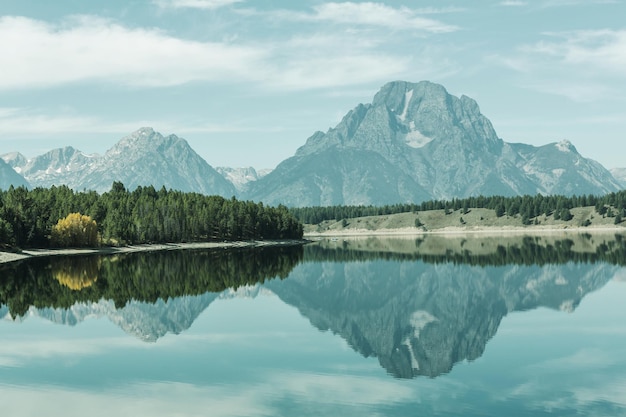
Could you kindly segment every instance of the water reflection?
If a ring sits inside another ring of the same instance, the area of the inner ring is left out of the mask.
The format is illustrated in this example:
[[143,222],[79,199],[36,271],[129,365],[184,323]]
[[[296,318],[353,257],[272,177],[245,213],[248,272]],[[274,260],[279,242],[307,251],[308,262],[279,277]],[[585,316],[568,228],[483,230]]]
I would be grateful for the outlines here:
[[[509,313],[545,307],[566,312],[574,311],[586,295],[604,286],[626,263],[626,241],[622,237],[581,235],[562,239],[554,236],[524,237],[446,238],[434,236],[418,239],[361,239],[325,240],[303,247],[205,251],[178,251],[117,256],[36,260],[3,267],[0,274],[0,313],[22,320],[29,313],[60,323],[75,324],[92,315],[104,316],[141,340],[153,342],[168,333],[178,334],[188,329],[206,308],[218,298],[255,297],[259,292],[270,291],[287,304],[293,306],[319,330],[328,330],[344,339],[351,348],[365,357],[375,357],[388,373],[396,378],[434,377],[450,372],[456,363],[478,359],[497,331],[503,318]],[[290,278],[264,282],[271,277]]]
[[301,246],[198,251],[176,251],[108,256],[76,257],[44,259],[34,259],[0,267],[0,303],[7,306],[12,317],[24,316],[31,307],[41,308],[68,309],[78,303],[95,303],[101,300],[110,300],[118,310],[133,301],[153,304],[178,297],[217,293],[232,288],[263,282],[267,279],[278,277],[284,279],[301,259],[303,251]]
[[51,260],[50,265],[53,277],[62,285],[72,290],[78,291],[92,286],[97,281],[101,264],[101,258],[95,257],[82,257],[80,258],[63,258]]

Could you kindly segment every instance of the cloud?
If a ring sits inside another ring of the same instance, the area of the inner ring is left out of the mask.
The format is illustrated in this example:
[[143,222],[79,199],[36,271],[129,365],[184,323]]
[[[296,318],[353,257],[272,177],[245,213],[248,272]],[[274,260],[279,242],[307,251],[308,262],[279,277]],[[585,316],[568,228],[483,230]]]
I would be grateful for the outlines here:
[[197,9],[212,10],[242,2],[246,0],[153,0],[153,4],[155,4],[161,8],[165,9],[169,8],[174,9]]
[[[98,117],[86,115],[48,114],[38,110],[15,108],[0,108],[0,140],[13,140],[17,137],[41,134],[70,134],[91,133],[95,131],[100,133],[125,134],[132,132],[142,126],[153,126],[159,130],[181,134],[188,133],[216,133],[259,132],[263,129],[252,126],[212,123],[205,120],[199,123],[189,123],[189,121],[183,121],[156,119],[129,120],[125,121],[105,120]],[[264,129],[271,132],[279,130],[279,128]]]
[[510,7],[517,7],[526,6],[528,3],[526,1],[514,0],[508,0],[504,1],[502,1],[498,4],[501,6]]
[[[396,55],[375,49],[380,41],[347,32],[321,37],[314,35],[306,37],[242,43],[228,42],[201,42],[175,37],[158,29],[130,28],[111,21],[89,16],[78,16],[57,24],[21,17],[0,17],[0,51],[5,61],[12,64],[0,67],[0,90],[35,89],[54,87],[72,83],[103,82],[116,85],[145,88],[175,86],[193,82],[250,83],[261,88],[293,89],[300,90],[352,85],[375,81],[381,83],[419,65],[407,54]],[[341,19],[327,8],[322,10],[325,18]],[[372,20],[382,25],[386,18]],[[307,50],[300,49],[307,43],[311,48]],[[362,21],[366,19],[363,13],[357,18]]]
[[548,35],[559,40],[553,41],[544,41],[523,48],[524,52],[556,61],[561,64],[581,68],[591,68],[597,71],[608,72],[615,75],[626,78],[626,38],[626,30],[590,30],[559,33],[548,33]]
[[492,56],[487,59],[515,71],[523,77],[520,84],[535,90],[566,97],[576,102],[591,102],[614,97],[615,86],[626,82],[626,30],[611,30],[605,29],[564,32],[544,33],[545,39],[534,44],[520,46],[517,50],[517,54],[506,56]]
[[240,13],[258,15],[264,15],[271,19],[277,19],[291,21],[327,22],[340,25],[376,27],[394,31],[403,30],[411,30],[437,34],[453,32],[460,29],[456,26],[447,24],[437,20],[422,17],[420,15],[456,12],[464,10],[459,8],[435,8],[413,9],[406,7],[394,8],[383,3],[365,2],[361,3],[349,2],[331,2],[319,4],[313,7],[312,12],[297,12],[289,10],[276,10],[265,12],[249,9],[240,11]]
[[619,4],[619,1],[615,0],[548,0],[539,5],[540,8],[565,7],[572,6],[587,6],[604,5]]
[[31,416],[44,414],[77,417],[88,415],[92,417],[104,417],[112,415],[148,415],[158,417],[181,415],[210,415],[215,417],[248,416],[267,416],[275,413],[263,404],[266,400],[256,396],[256,393],[227,387],[205,387],[176,382],[160,383],[147,382],[119,386],[115,389],[90,391],[54,386],[34,386],[25,387],[0,385],[0,401],[3,405],[3,412],[7,415],[26,415]]
[[48,340],[33,344],[31,341],[16,341],[10,340],[0,344],[0,366],[15,367],[25,366],[33,360],[50,359],[58,360],[89,356],[96,356],[115,349],[134,347],[139,347],[139,343],[127,338],[112,338],[87,339],[57,340]]
[[177,85],[197,80],[211,80],[244,77],[250,72],[249,68],[265,58],[265,52],[251,46],[239,46],[225,43],[209,42],[199,42],[175,38],[155,29],[127,28],[113,22],[89,16],[79,16],[71,19],[63,24],[57,25],[22,17],[0,17],[0,49],[4,62],[12,62],[0,68],[0,89],[44,87],[75,82],[101,80],[112,80],[121,84],[144,86],[160,86]]

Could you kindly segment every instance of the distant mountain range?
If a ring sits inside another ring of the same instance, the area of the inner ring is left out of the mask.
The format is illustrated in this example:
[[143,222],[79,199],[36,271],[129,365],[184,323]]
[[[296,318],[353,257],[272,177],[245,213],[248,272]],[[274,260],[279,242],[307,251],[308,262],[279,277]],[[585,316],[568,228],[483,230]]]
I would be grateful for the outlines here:
[[29,160],[19,153],[6,154],[1,157],[27,180],[33,187],[41,186],[45,187],[64,184],[76,190],[88,189],[103,192],[110,190],[113,181],[120,181],[130,190],[140,186],[153,185],[156,189],[164,187],[183,191],[230,197],[236,194],[236,188],[213,168],[193,150],[185,140],[174,135],[164,136],[150,128],[142,128],[121,140],[103,155],[87,155],[71,147],[53,150],[45,154]]
[[141,184],[229,197],[233,195],[274,205],[303,206],[348,204],[378,205],[480,195],[565,194],[603,194],[626,188],[626,170],[615,170],[612,174],[599,163],[581,156],[570,142],[563,141],[539,147],[505,142],[498,137],[490,122],[480,111],[476,102],[465,95],[458,98],[449,94],[443,86],[428,82],[413,83],[397,81],[386,84],[375,96],[371,104],[360,104],[348,113],[334,129],[313,134],[294,156],[280,163],[275,170],[256,171],[252,168],[213,168],[196,153],[185,140],[174,135],[164,137],[150,128],[143,128],[124,138],[103,155],[87,155],[71,147],[57,149],[29,160],[19,153],[4,154],[1,158],[15,170],[8,170],[5,164],[0,165],[0,187],[29,184],[33,187],[65,184],[77,190],[90,189],[102,192],[109,190],[113,181],[122,181],[130,190]]
[[610,170],[611,173],[622,186],[625,190],[626,188],[626,168],[615,168]]

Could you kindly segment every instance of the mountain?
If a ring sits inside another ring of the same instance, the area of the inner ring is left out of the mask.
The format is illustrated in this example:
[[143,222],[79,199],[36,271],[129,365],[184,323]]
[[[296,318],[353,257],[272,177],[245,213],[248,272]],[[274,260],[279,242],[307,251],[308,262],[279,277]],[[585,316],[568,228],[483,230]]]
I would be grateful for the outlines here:
[[225,167],[215,167],[216,171],[222,175],[227,180],[240,192],[244,191],[244,190],[249,183],[256,181],[271,172],[271,169],[256,170],[252,167],[235,168]]
[[384,204],[484,195],[561,194],[584,193],[601,194],[618,190],[619,185],[607,170],[596,162],[583,158],[569,142],[555,143],[540,147],[520,144],[509,144],[498,137],[491,123],[480,111],[477,102],[466,96],[456,97],[449,94],[443,86],[426,81],[418,83],[398,81],[386,84],[375,96],[371,104],[360,104],[346,115],[334,129],[313,134],[294,156],[284,161],[267,176],[250,184],[247,198],[273,204],[283,203],[292,206]]
[[152,185],[157,189],[163,187],[189,192],[196,192],[209,195],[233,196],[236,192],[235,188],[193,150],[185,140],[174,135],[164,136],[150,128],[142,128],[121,140],[109,150],[105,154],[92,169],[88,170],[80,179],[82,187],[102,192],[109,190],[113,181],[121,181],[127,188],[132,190],[138,186]]
[[606,168],[597,162],[582,157],[571,142],[564,140],[559,142],[537,147],[520,144],[509,144],[522,158],[517,166],[535,183],[541,186],[540,192],[544,194],[580,195],[585,194],[593,194],[598,195],[620,190],[620,185]]
[[611,173],[614,177],[622,186],[622,188],[626,189],[626,168],[615,168],[610,170]]
[[8,189],[12,185],[15,187],[24,186],[30,189],[30,185],[26,179],[18,173],[8,164],[4,160],[0,159],[0,189]]
[[11,164],[16,171],[22,173],[33,185],[46,187],[64,184],[76,190],[88,189],[100,192],[108,191],[114,181],[121,181],[128,189],[132,190],[139,186],[153,185],[157,189],[163,186],[177,190],[230,197],[236,194],[236,189],[192,149],[185,140],[174,135],[164,136],[150,128],[142,128],[121,140],[103,155],[86,155],[71,147],[53,150],[45,154],[29,160],[18,154],[8,154],[1,157]]
[[98,158],[98,155],[87,155],[72,147],[66,147],[53,150],[29,160],[19,153],[6,154],[1,157],[18,172],[26,178],[33,187],[48,187],[52,185],[59,185],[64,184],[72,188],[81,189],[79,179],[89,168],[93,167]]

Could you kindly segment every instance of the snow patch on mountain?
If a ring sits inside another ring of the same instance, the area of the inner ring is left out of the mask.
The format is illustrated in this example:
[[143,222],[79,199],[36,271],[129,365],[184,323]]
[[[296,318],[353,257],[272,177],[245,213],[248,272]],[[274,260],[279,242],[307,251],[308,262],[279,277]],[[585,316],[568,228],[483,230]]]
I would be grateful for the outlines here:
[[572,143],[570,141],[566,140],[562,140],[555,145],[559,151],[564,152],[571,152],[573,147]]
[[[416,148],[420,148],[431,142],[434,139],[424,135],[418,130],[412,130],[405,136],[405,142],[409,147]],[[411,122],[411,125],[414,126],[414,122]]]
[[266,169],[256,170],[252,167],[235,168],[225,167],[215,167],[216,171],[220,174],[227,180],[233,184],[238,191],[242,191],[247,184],[259,180],[272,171],[271,169]]
[[409,107],[410,102],[413,94],[413,88],[405,93],[404,107],[403,111],[400,116],[400,120],[405,121]]

